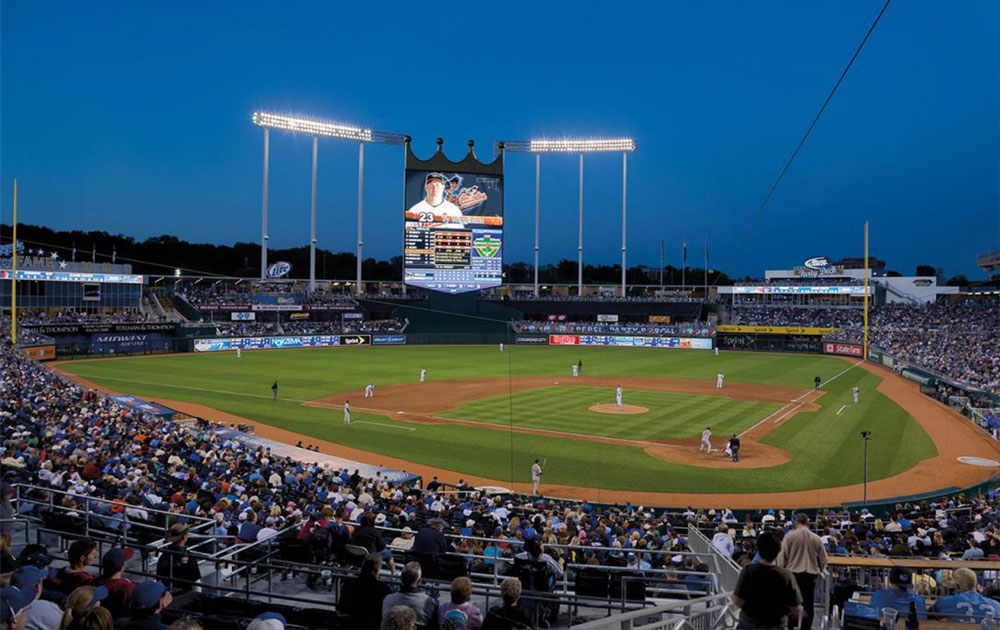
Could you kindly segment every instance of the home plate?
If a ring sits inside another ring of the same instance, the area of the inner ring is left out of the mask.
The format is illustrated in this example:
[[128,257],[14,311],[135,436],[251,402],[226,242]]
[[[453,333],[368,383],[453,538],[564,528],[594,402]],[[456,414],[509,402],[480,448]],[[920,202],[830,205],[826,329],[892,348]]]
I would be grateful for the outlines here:
[[406,412],[402,411],[397,411],[397,414],[403,414]]

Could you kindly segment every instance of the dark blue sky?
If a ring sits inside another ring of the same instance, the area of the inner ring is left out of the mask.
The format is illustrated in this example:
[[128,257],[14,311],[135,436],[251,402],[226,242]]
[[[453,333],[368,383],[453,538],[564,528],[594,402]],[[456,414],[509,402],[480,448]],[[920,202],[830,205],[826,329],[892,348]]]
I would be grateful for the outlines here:
[[[734,252],[739,235],[883,2],[647,3],[643,5],[569,2],[465,3],[459,6],[376,3],[46,2],[6,0],[0,6],[0,157],[2,222],[10,223],[11,179],[19,178],[21,221],[65,229],[100,229],[142,237],[167,233],[191,240],[227,243],[259,239],[262,133],[249,122],[254,109],[313,115],[412,135],[417,154],[429,156],[439,135],[452,159],[460,158],[470,137],[484,159],[496,138],[630,135],[640,143],[629,164],[630,263],[658,264],[660,237],[667,241],[667,263],[679,264],[681,235],[687,235],[691,264],[700,264],[705,234],[711,238],[711,266],[746,275],[797,264],[810,255],[860,255],[863,220],[871,220],[872,252],[906,274],[923,261],[980,279],[974,255],[1000,247],[1000,16],[997,2],[908,0],[893,3],[749,238]],[[311,139],[275,133],[272,137],[271,244],[280,247],[307,244]],[[320,143],[319,245],[335,250],[354,249],[357,145],[329,140]],[[366,255],[389,257],[401,249],[402,151],[393,147],[371,147],[366,153]],[[620,254],[620,156],[586,158],[585,253],[590,262],[615,262]],[[542,260],[576,257],[576,158],[544,156],[542,164]],[[506,259],[531,260],[535,168],[530,155],[509,155],[506,174]]]

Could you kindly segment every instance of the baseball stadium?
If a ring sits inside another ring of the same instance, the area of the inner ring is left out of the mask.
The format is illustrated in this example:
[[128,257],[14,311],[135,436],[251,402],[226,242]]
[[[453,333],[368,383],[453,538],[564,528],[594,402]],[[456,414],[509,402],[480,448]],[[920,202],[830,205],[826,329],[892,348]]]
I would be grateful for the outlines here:
[[[962,254],[985,280],[945,276],[942,268],[922,263],[908,276],[897,226],[874,231],[864,211],[844,212],[852,239],[754,232],[757,222],[777,213],[791,227],[798,219],[771,199],[790,185],[825,111],[890,5],[884,2],[847,65],[801,137],[780,140],[794,148],[754,213],[712,233],[724,246],[713,268],[709,249],[672,226],[656,239],[660,262],[649,266],[642,177],[656,134],[562,137],[499,119],[488,144],[449,141],[400,113],[411,133],[381,131],[279,106],[239,110],[240,125],[224,127],[257,153],[238,181],[253,192],[253,208],[241,210],[256,242],[211,232],[188,239],[166,214],[144,217],[166,236],[144,238],[140,227],[104,232],[101,213],[74,215],[72,225],[44,214],[45,183],[5,175],[0,257],[2,397],[0,436],[0,628],[288,630],[346,628],[749,630],[961,629],[996,630],[1000,608],[1000,249]],[[357,249],[339,252],[317,224],[330,206],[319,167],[321,153],[340,188],[358,191],[335,220]],[[738,272],[737,253],[755,238],[774,242],[751,273]],[[31,172],[32,148],[5,140],[5,171]],[[550,204],[540,190],[549,179],[575,189],[568,204]],[[577,257],[546,264],[548,242],[573,247]],[[376,261],[365,241],[385,234],[394,245]],[[558,234],[547,234],[542,216],[558,213]],[[308,204],[308,241],[302,218],[286,209]],[[667,265],[666,238],[681,255]],[[380,191],[366,199],[366,172]],[[295,239],[275,242],[294,225]]]

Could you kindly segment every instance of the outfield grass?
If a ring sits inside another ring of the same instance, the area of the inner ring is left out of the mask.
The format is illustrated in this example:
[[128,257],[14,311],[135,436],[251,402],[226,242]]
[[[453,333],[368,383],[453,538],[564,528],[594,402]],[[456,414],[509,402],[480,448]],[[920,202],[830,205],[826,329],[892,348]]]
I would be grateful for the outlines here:
[[779,409],[782,404],[744,401],[722,397],[627,389],[624,397],[627,404],[646,407],[649,412],[635,415],[616,415],[590,411],[589,406],[602,403],[614,404],[614,391],[608,388],[570,386],[566,387],[545,387],[463,403],[458,409],[439,416],[493,423],[509,420],[515,426],[639,440],[656,440],[698,437],[706,426],[711,426],[714,433],[720,436],[742,431]]
[[[727,382],[749,382],[808,388],[817,374],[827,383],[851,364],[833,357],[726,352],[717,357],[706,351],[508,346],[503,354],[494,346],[407,346],[399,347],[311,349],[246,352],[238,361],[233,354],[191,354],[68,363],[60,367],[119,392],[204,404],[235,415],[345,445],[466,474],[475,474],[503,481],[529,481],[530,462],[536,457],[548,459],[546,482],[625,490],[696,492],[766,492],[838,486],[862,481],[860,429],[870,429],[879,437],[870,443],[869,479],[877,479],[901,472],[937,452],[931,439],[901,407],[875,391],[881,378],[857,367],[835,379],[819,400],[820,412],[799,413],[768,436],[765,442],[788,450],[794,459],[779,467],[751,470],[718,470],[687,466],[650,458],[639,448],[516,433],[483,427],[447,425],[418,425],[416,431],[401,430],[414,426],[389,417],[355,412],[353,418],[380,423],[343,425],[340,411],[304,406],[300,403],[343,391],[360,390],[366,382],[384,385],[416,381],[421,367],[428,369],[428,379],[443,379],[549,375],[568,376],[570,364],[582,358],[586,375],[688,378],[714,380],[716,372],[725,372]],[[857,382],[863,391],[860,405],[850,403],[850,389]],[[663,417],[679,412],[692,396],[683,395]],[[282,399],[272,402],[269,386],[277,378]],[[627,392],[627,403],[643,404],[632,398],[641,392]],[[497,401],[479,401],[471,406],[493,405]],[[506,423],[510,418],[509,411],[498,419]],[[840,416],[835,413],[844,404],[849,406]],[[483,419],[491,414],[479,409]]]

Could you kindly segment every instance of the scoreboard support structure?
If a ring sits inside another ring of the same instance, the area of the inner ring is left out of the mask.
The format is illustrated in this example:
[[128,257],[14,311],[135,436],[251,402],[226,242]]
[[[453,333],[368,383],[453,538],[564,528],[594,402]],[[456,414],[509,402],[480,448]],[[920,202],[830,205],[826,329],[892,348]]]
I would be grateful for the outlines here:
[[269,192],[269,129],[307,134],[313,136],[310,223],[310,264],[309,287],[311,292],[315,287],[317,177],[318,140],[320,136],[359,142],[358,185],[358,207],[357,232],[358,236],[356,292],[361,295],[363,283],[362,273],[363,231],[363,176],[365,144],[380,144],[403,147],[405,138],[404,134],[376,131],[371,129],[313,119],[307,119],[266,112],[253,112],[252,123],[264,129],[264,144],[261,233],[261,280],[267,280]]
[[532,153],[536,155],[534,266],[534,295],[539,296],[539,215],[540,157],[542,153],[579,154],[578,247],[578,295],[582,295],[583,253],[583,221],[584,153],[622,153],[622,234],[621,259],[622,273],[621,287],[622,297],[626,295],[627,229],[627,155],[637,149],[637,142],[629,137],[615,139],[583,139],[551,140],[542,139],[523,141],[498,141],[497,146],[502,145],[508,152]]

